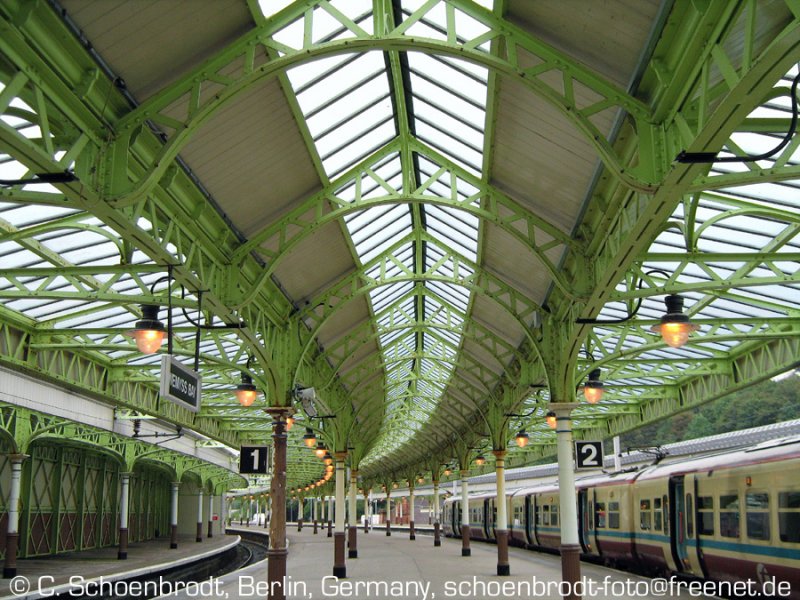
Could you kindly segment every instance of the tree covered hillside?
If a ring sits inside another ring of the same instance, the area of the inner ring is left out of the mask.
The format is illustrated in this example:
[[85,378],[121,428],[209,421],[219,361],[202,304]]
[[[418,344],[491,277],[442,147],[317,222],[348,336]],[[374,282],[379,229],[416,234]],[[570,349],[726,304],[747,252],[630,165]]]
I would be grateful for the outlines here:
[[800,370],[796,370],[793,374],[778,381],[769,380],[736,392],[695,409],[683,412],[665,420],[638,428],[621,436],[621,445],[623,449],[630,447],[660,445],[765,425],[792,419],[800,418]]

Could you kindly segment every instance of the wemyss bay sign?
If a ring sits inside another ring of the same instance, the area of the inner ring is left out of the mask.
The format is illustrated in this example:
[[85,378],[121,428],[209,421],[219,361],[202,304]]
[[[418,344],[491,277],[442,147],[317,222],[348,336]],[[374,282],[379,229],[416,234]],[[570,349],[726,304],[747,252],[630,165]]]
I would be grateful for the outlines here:
[[162,355],[161,365],[160,396],[165,398],[193,412],[198,412],[200,408],[202,381],[199,374],[185,366],[170,355]]

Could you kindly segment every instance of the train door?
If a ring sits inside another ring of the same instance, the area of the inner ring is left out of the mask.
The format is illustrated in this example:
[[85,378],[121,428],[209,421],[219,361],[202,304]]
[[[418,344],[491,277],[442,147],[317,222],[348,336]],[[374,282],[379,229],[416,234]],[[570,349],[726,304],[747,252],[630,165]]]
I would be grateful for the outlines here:
[[591,546],[589,528],[589,515],[590,509],[588,505],[588,493],[586,489],[578,489],[578,512],[579,534],[579,540],[584,552],[591,552]]
[[489,499],[485,499],[483,502],[483,526],[484,540],[493,539],[494,523],[494,518],[496,510],[495,502]]
[[686,498],[684,476],[675,476],[670,478],[669,485],[669,525],[671,552],[675,570],[685,573],[689,558],[689,541],[693,533],[693,516],[690,512],[692,507],[686,507]]
[[534,544],[533,533],[533,507],[532,496],[526,494],[524,498],[524,528],[526,540],[528,544]]

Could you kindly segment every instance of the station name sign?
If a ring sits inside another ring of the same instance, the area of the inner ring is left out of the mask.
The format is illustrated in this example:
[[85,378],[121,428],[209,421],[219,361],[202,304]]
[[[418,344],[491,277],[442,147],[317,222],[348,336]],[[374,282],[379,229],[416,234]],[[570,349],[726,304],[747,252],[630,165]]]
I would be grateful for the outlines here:
[[193,412],[198,412],[200,408],[202,382],[199,374],[185,366],[170,355],[163,355],[161,361],[160,395],[165,398]]

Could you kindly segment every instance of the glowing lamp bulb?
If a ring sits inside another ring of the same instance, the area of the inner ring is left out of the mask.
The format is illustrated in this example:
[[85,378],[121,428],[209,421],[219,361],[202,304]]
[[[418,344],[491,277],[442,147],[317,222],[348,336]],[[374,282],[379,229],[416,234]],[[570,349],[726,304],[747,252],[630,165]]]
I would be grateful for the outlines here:
[[683,312],[683,307],[684,299],[679,295],[668,295],[665,299],[666,309],[666,313],[661,319],[660,323],[651,327],[651,331],[660,334],[664,343],[674,348],[679,348],[686,344],[691,333],[698,330],[699,326],[691,323],[688,317]]
[[583,390],[584,396],[587,402],[591,404],[596,404],[602,398],[604,391],[604,385],[602,381],[600,381],[601,370],[599,368],[591,371],[585,384]]
[[313,432],[310,428],[306,428],[306,432],[303,437],[303,441],[306,447],[310,448],[314,448],[317,441],[315,436]]
[[515,437],[515,440],[518,447],[523,448],[528,445],[529,439],[529,435],[522,428]]
[[557,424],[557,415],[553,412],[551,411],[546,414],[545,420],[547,424],[551,429],[555,429]]
[[163,324],[158,319],[158,315],[159,307],[155,305],[141,305],[142,319],[136,322],[133,330],[126,334],[134,338],[138,350],[144,354],[153,354],[161,347],[166,331]]
[[257,391],[255,385],[253,385],[251,377],[243,372],[241,383],[236,387],[235,394],[241,406],[248,407],[252,405],[256,399]]
[[689,336],[692,332],[697,330],[698,326],[687,322],[683,323],[679,322],[669,322],[654,326],[653,330],[660,333],[664,342],[669,346],[675,348],[679,348],[683,346],[688,342]]

